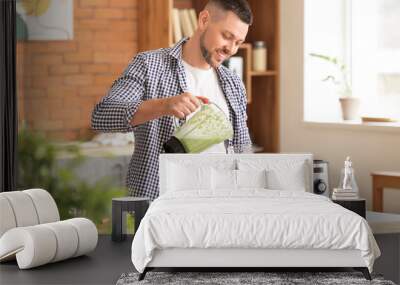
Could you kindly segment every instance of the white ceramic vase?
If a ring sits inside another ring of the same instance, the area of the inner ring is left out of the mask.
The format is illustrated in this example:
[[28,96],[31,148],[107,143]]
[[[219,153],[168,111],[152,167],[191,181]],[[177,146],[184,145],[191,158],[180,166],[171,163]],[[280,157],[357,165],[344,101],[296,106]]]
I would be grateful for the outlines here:
[[343,97],[339,99],[341,105],[342,115],[343,120],[354,120],[359,118],[360,100],[359,98],[349,97]]

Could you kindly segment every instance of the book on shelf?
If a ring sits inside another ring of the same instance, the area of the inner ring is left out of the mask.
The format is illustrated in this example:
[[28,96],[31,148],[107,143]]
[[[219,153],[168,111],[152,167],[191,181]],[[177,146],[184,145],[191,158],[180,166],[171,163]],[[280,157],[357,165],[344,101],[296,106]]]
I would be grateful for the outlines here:
[[194,9],[190,9],[188,10],[189,14],[190,20],[192,27],[192,28],[194,32],[197,28],[198,27],[197,22],[197,17],[196,13]]
[[194,9],[181,9],[173,8],[172,11],[172,23],[173,37],[173,41],[175,42],[179,41],[183,37],[191,37],[196,29],[197,29],[197,18],[196,13]]
[[188,37],[190,37],[193,33],[192,26],[190,20],[189,14],[187,9],[180,9],[179,11],[181,26],[183,32],[183,36]]
[[358,199],[358,192],[355,191],[351,189],[348,189],[334,188],[332,195],[332,199],[337,200],[351,200]]
[[333,196],[340,197],[358,197],[358,194],[356,193],[347,193],[345,194],[333,193],[332,196],[335,195]]
[[173,38],[174,42],[177,42],[183,37],[180,23],[179,16],[179,10],[175,8],[173,9],[172,10],[172,20],[173,34]]
[[358,200],[359,198],[358,196],[352,197],[337,197],[334,195],[332,195],[332,200]]

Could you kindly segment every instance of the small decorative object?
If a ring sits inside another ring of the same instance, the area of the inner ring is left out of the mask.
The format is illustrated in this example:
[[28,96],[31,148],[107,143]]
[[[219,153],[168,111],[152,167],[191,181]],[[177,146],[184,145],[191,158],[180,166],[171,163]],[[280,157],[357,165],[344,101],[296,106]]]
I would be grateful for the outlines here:
[[330,197],[329,181],[328,172],[328,161],[322,160],[313,160],[313,189],[314,193],[320,195],[324,195],[328,197]]
[[335,57],[331,57],[321,54],[311,53],[310,55],[328,62],[334,65],[338,70],[338,72],[341,76],[341,80],[337,79],[334,75],[329,75],[324,78],[323,81],[332,81],[335,85],[339,87],[339,92],[340,96],[339,99],[341,107],[343,120],[354,120],[359,118],[359,114],[360,100],[352,96],[352,90],[351,85],[346,67],[346,65],[340,61]]
[[266,71],[267,69],[267,49],[264,41],[255,41],[253,45],[252,58],[252,67],[253,71]]
[[334,189],[332,196],[332,199],[345,199],[349,200],[358,198],[358,188],[354,174],[354,170],[352,167],[352,163],[350,158],[349,155],[344,163],[344,168],[342,169],[340,178],[339,187]]
[[243,58],[239,56],[234,56],[223,62],[224,63],[222,64],[235,73],[239,76],[242,81],[243,79]]
[[363,123],[391,123],[398,122],[398,120],[397,119],[381,117],[370,117],[362,116],[361,119]]

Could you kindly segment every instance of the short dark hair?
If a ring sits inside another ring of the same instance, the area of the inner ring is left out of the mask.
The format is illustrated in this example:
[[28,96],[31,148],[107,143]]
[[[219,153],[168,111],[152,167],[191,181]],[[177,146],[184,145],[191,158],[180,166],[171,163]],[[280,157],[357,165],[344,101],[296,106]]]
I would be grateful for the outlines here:
[[253,15],[250,7],[247,1],[245,0],[209,0],[208,4],[214,5],[220,8],[225,11],[230,11],[237,15],[240,19],[240,20],[249,25],[251,25],[253,21]]

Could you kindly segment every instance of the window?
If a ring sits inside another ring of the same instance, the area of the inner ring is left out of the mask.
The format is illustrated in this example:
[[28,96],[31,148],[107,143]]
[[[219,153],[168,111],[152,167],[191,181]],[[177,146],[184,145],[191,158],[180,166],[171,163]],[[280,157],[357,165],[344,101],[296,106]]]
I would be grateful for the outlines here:
[[353,96],[361,99],[360,116],[383,117],[400,119],[400,34],[397,29],[400,25],[400,1],[396,0],[329,0],[325,1],[311,0],[305,0],[305,86],[304,117],[305,121],[337,121],[341,120],[340,106],[338,101],[340,85],[331,84],[333,80],[321,81],[325,77],[331,75],[338,79],[342,78],[340,72],[335,66],[317,58],[310,56],[311,53],[323,54],[331,57],[336,57],[345,64],[349,81],[352,86]]

